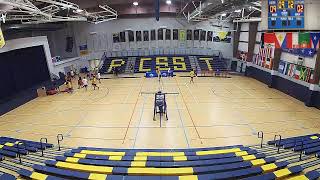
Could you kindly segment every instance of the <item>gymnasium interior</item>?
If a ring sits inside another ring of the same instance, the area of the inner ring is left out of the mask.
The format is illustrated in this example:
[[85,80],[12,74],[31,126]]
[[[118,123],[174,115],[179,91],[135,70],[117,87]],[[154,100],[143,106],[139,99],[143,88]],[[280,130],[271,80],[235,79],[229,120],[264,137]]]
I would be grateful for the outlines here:
[[320,0],[0,0],[0,180],[30,179],[37,180],[83,179],[100,180],[209,180],[224,179],[271,180],[279,179],[302,180],[320,179],[320,50]]

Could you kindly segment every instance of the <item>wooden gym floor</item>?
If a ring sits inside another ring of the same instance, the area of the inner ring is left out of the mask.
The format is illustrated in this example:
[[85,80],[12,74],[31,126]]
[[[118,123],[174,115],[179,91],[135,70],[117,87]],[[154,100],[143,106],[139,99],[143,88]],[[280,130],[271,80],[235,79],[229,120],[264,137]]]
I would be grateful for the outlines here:
[[308,108],[301,102],[279,91],[269,88],[265,85],[253,79],[239,76],[232,76],[232,78],[201,77],[195,78],[195,84],[189,84],[189,78],[185,77],[163,78],[161,85],[165,92],[179,92],[179,95],[167,95],[169,121],[163,121],[162,128],[159,127],[159,117],[153,122],[153,95],[141,95],[140,92],[156,92],[159,87],[158,79],[130,78],[103,79],[99,90],[93,90],[90,85],[88,91],[76,89],[73,94],[63,93],[52,96],[38,98],[0,117],[0,136],[9,136],[37,141],[42,137],[47,137],[50,143],[56,144],[56,136],[59,132],[64,135],[63,145],[68,147],[87,146],[118,148],[178,148],[220,146],[242,144],[247,145],[259,143],[256,133],[262,130],[265,134],[266,139],[271,140],[275,134],[281,134],[283,138],[294,136],[319,132],[320,128],[320,111],[314,108]]

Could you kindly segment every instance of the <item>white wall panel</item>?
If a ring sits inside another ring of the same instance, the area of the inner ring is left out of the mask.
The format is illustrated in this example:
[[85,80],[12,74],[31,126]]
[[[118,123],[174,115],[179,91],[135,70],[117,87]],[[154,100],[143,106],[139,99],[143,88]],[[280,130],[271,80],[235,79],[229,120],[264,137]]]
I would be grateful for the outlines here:
[[248,43],[245,43],[239,42],[239,45],[238,50],[241,51],[248,52]]
[[249,23],[242,23],[241,27],[241,31],[249,31]]
[[249,33],[247,32],[240,32],[240,36],[239,40],[241,41],[248,42],[249,40]]

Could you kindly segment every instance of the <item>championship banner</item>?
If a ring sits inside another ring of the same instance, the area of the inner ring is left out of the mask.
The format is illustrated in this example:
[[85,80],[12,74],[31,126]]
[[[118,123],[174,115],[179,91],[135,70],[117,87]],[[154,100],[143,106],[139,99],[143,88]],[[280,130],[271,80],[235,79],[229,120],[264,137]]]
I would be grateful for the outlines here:
[[182,41],[186,41],[186,31],[184,30],[179,30],[179,40]]
[[219,31],[221,32],[214,32],[213,37],[213,42],[220,42],[231,43],[231,32],[223,31]]
[[5,46],[5,42],[4,37],[0,26],[0,48],[4,47]]

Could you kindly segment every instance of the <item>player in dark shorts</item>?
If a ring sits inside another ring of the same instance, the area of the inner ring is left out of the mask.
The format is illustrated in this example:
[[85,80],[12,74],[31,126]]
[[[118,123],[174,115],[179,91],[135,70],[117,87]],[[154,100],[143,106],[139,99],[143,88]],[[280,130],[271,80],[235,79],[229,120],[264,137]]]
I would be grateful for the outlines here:
[[100,89],[99,88],[99,86],[97,86],[97,80],[95,76],[93,76],[92,81],[92,85],[95,91],[96,88]]
[[190,83],[194,83],[194,79],[193,81],[195,74],[194,70],[193,70],[191,71],[190,72]]

